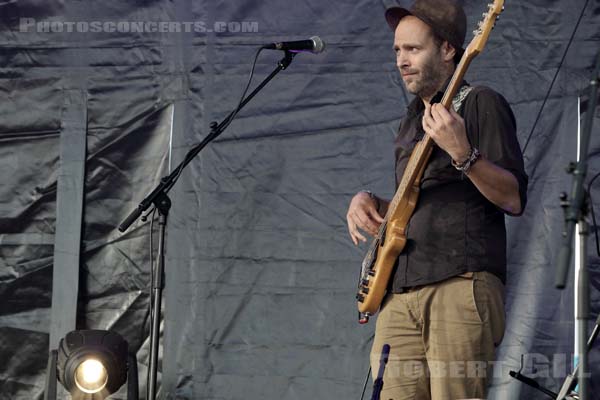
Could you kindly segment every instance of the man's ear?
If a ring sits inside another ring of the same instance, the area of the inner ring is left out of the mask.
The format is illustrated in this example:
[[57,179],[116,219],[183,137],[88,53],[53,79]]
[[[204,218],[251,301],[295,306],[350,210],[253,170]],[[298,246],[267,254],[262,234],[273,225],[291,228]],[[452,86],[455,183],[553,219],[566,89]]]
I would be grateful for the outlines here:
[[444,41],[442,45],[442,47],[443,57],[444,61],[453,61],[454,58],[456,54],[456,50],[448,41]]

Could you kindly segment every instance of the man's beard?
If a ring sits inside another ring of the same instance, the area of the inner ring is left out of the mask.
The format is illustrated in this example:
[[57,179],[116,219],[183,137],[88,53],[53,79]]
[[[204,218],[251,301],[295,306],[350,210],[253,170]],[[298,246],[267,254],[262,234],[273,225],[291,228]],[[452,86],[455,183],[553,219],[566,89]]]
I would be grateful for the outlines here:
[[441,67],[439,57],[435,57],[439,54],[439,51],[434,54],[426,61],[421,70],[418,79],[411,82],[410,86],[405,82],[405,86],[409,92],[418,96],[421,98],[428,98],[433,97],[443,83],[444,77]]

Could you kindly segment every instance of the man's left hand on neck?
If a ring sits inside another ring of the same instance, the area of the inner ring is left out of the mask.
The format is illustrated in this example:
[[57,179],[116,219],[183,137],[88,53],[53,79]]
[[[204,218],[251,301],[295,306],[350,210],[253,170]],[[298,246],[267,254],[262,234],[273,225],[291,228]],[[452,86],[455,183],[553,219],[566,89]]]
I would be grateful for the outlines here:
[[452,109],[448,111],[440,102],[432,105],[426,104],[422,123],[424,131],[433,139],[438,146],[448,153],[454,162],[460,164],[464,162],[469,156],[471,150],[471,146],[467,137],[465,125],[463,118]]

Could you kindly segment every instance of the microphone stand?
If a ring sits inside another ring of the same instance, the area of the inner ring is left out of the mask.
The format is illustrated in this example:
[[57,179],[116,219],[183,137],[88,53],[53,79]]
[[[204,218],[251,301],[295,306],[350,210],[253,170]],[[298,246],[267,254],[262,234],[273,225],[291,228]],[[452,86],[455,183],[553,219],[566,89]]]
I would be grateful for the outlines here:
[[579,399],[588,400],[589,370],[586,345],[587,323],[589,316],[589,286],[586,260],[585,245],[589,231],[586,219],[588,210],[586,199],[587,195],[583,185],[587,171],[588,151],[596,104],[600,74],[600,51],[596,57],[595,65],[590,87],[590,103],[581,137],[579,159],[578,163],[571,163],[567,171],[574,176],[570,201],[566,193],[561,194],[561,205],[565,211],[565,230],[563,234],[564,240],[559,255],[558,264],[556,269],[555,286],[560,289],[565,288],[567,274],[571,261],[573,241],[575,226],[579,224],[579,231],[582,254],[579,271],[579,278],[577,283],[578,293],[576,301],[576,317],[579,343],[577,351],[579,359]]
[[[542,386],[535,380],[525,375],[521,374],[523,367],[523,361],[521,358],[521,368],[517,371],[509,371],[509,375],[514,378],[532,387],[545,394],[551,398],[557,400],[575,400],[580,399],[579,394],[574,391],[578,381],[579,369],[580,364],[577,365],[573,371],[565,379],[558,394]],[[600,315],[598,315],[593,331],[587,341],[587,351],[591,350],[597,337],[600,332]]]
[[208,136],[188,152],[183,160],[169,175],[162,178],[160,182],[151,193],[146,196],[141,202],[123,221],[118,228],[120,232],[125,232],[153,203],[159,214],[159,238],[157,264],[154,273],[154,284],[152,288],[153,301],[151,317],[150,355],[147,394],[147,400],[156,400],[156,385],[157,379],[159,340],[159,329],[160,325],[164,270],[165,239],[168,214],[171,206],[171,201],[168,197],[168,193],[174,185],[184,169],[207,144],[219,136],[226,128],[238,112],[271,80],[281,71],[287,68],[293,60],[295,53],[286,50],[283,58],[277,63],[277,67],[262,82],[219,124],[213,121],[210,125],[211,130]]

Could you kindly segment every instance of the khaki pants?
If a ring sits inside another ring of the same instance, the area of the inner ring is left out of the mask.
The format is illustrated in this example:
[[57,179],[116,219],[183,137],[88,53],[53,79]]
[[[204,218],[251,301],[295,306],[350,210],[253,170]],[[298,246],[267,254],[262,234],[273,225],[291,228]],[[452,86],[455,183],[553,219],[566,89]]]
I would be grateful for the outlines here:
[[374,379],[380,366],[381,350],[384,344],[389,344],[391,348],[383,379],[382,400],[451,400],[486,397],[488,380],[492,377],[492,368],[496,347],[502,340],[505,323],[502,282],[494,275],[487,272],[476,272],[461,275],[434,284],[413,288],[405,293],[390,295],[385,301],[377,319],[376,332],[371,355],[371,364]]

